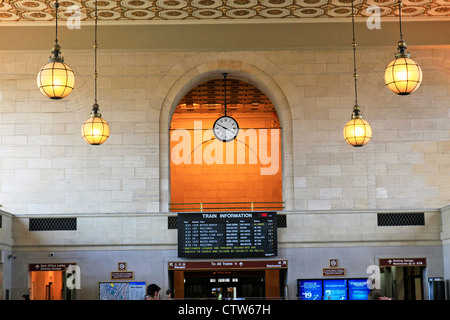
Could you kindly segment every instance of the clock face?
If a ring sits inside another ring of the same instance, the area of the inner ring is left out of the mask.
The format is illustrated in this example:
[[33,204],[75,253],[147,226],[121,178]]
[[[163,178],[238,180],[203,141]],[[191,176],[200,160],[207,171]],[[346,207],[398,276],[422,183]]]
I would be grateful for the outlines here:
[[239,130],[239,128],[238,124],[234,118],[227,116],[222,116],[215,121],[213,128],[213,130],[215,137],[223,142],[228,142],[234,140],[238,134]]

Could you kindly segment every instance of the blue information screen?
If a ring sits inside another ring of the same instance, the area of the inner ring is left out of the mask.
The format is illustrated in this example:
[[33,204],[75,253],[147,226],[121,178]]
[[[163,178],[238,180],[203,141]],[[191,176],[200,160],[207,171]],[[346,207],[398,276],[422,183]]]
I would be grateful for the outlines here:
[[323,292],[324,296],[323,299],[326,300],[348,300],[347,291],[347,280],[345,279],[332,279],[328,280],[323,280]]
[[370,290],[367,286],[367,279],[349,279],[348,282],[349,300],[367,300]]
[[322,300],[322,280],[299,280],[299,296],[301,300]]

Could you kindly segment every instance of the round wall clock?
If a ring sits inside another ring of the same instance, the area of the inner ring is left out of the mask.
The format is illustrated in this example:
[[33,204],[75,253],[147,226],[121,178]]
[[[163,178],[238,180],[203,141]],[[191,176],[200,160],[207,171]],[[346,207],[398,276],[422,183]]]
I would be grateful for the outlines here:
[[239,131],[239,127],[237,121],[233,118],[229,116],[222,116],[216,120],[213,126],[213,130],[215,137],[219,140],[223,142],[228,142],[234,140],[237,136]]

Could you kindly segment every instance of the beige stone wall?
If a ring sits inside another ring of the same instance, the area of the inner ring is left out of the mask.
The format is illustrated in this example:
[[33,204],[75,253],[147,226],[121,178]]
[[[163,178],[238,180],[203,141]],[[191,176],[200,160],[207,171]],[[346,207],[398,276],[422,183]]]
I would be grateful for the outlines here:
[[63,101],[48,101],[36,89],[36,74],[48,58],[48,52],[1,52],[0,58],[0,201],[4,210],[14,214],[101,213],[148,213],[167,212],[169,199],[169,142],[168,130],[172,111],[179,100],[193,87],[226,71],[234,78],[250,82],[266,94],[276,106],[282,125],[283,197],[287,210],[364,210],[440,208],[449,204],[450,116],[450,48],[415,48],[410,46],[410,52],[423,68],[424,78],[422,87],[410,96],[402,97],[390,93],[383,83],[384,68],[392,58],[395,48],[357,48],[359,103],[365,118],[372,126],[374,133],[372,141],[363,148],[353,148],[346,144],[342,136],[342,129],[350,117],[354,101],[351,48],[344,50],[197,52],[99,51],[99,106],[104,118],[110,123],[112,134],[103,146],[89,146],[81,139],[80,126],[89,115],[93,101],[93,57],[91,51],[63,51],[64,59],[76,72],[76,90]]
[[[17,216],[13,218],[12,231],[14,238],[14,251],[42,251],[117,250],[177,250],[177,229],[168,229],[168,218],[166,214],[126,214],[98,214],[70,216],[77,218],[77,231],[29,231],[29,218],[48,217],[44,215],[35,215]],[[425,211],[425,226],[377,226],[377,212],[367,211],[350,212],[340,211],[331,212],[315,211],[301,211],[288,213],[286,217],[287,221],[287,228],[278,228],[278,240],[279,248],[326,247],[391,246],[442,246],[441,237],[446,237],[446,233],[441,233],[441,210],[431,210]],[[381,213],[396,213],[396,211],[381,211]],[[63,215],[51,215],[51,217],[68,217]],[[442,227],[447,228],[446,219]],[[448,213],[443,212],[444,220]]]
[[14,242],[13,238],[12,229],[13,218],[10,214],[0,210],[1,219],[0,238],[0,262],[6,258],[2,255],[2,250],[11,250],[12,247]]

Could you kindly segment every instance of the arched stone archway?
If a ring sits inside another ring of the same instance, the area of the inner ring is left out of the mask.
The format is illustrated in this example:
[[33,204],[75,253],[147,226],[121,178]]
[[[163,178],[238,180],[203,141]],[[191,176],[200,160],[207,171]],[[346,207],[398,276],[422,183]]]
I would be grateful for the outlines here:
[[[285,209],[290,209],[293,205],[293,179],[292,122],[290,106],[285,94],[273,77],[272,73],[266,72],[252,65],[241,61],[223,60],[205,63],[187,68],[184,72],[168,85],[167,94],[162,100],[159,122],[160,170],[160,211],[165,212],[169,212],[170,192],[170,172],[169,168],[170,160],[169,131],[172,115],[180,100],[193,88],[202,83],[215,78],[220,78],[223,72],[228,73],[228,78],[244,81],[253,85],[265,94],[271,101],[277,111],[282,129],[281,141],[282,147],[282,154],[281,159],[283,170],[282,182],[283,188],[283,198]],[[161,86],[167,81],[175,77],[171,76],[161,81]]]

